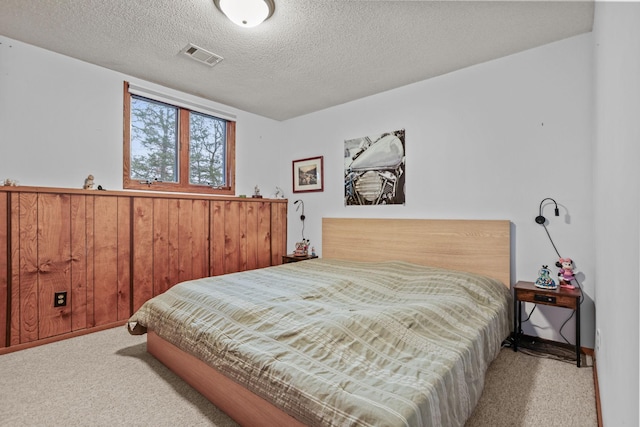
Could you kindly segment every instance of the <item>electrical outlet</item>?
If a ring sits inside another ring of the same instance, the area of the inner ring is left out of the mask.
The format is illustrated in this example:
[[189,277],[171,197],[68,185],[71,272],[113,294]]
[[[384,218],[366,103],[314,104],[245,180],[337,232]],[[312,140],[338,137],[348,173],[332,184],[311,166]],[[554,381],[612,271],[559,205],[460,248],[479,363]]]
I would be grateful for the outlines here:
[[596,330],[596,337],[595,343],[596,351],[597,353],[600,349],[601,345],[601,333],[599,328],[597,329]]
[[54,307],[59,307],[66,306],[67,304],[67,292],[65,291],[63,292],[55,292],[54,295]]

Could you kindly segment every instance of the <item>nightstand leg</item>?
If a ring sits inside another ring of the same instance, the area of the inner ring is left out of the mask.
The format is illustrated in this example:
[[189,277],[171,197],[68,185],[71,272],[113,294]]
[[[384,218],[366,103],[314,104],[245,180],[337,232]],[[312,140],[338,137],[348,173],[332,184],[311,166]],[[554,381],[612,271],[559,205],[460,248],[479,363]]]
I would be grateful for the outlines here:
[[576,340],[575,338],[576,343],[576,347],[577,367],[580,368],[581,366],[581,359],[580,336],[580,307],[579,298],[576,304]]
[[513,352],[517,352],[519,330],[521,326],[520,322],[521,316],[521,308],[520,303],[517,298],[514,298],[514,320],[513,343]]

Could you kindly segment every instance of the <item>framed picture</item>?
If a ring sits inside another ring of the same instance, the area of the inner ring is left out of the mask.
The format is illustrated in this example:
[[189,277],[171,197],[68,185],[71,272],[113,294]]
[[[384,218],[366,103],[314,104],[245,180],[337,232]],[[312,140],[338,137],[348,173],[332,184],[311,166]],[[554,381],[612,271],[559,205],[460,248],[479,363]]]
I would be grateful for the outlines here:
[[323,156],[316,157],[297,160],[292,161],[293,173],[292,171],[293,186],[293,193],[323,191],[323,182],[324,178],[323,165]]

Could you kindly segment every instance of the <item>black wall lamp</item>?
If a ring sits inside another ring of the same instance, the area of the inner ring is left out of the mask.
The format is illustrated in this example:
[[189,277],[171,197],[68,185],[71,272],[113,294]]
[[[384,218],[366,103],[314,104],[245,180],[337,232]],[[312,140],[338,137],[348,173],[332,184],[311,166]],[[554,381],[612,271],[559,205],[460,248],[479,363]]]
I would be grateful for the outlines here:
[[304,222],[306,218],[304,212],[304,202],[301,200],[296,200],[293,205],[297,205],[296,207],[296,211],[301,210],[300,220],[302,221],[302,240],[304,241],[305,239],[304,234],[305,222]]
[[559,210],[558,206],[556,202],[553,198],[545,198],[540,202],[539,209],[539,215],[535,218],[535,222],[541,225],[542,225],[546,222],[546,218],[542,215],[543,203],[548,200],[550,200],[554,203],[555,207],[555,216],[558,217],[559,215]]
[[545,198],[540,202],[539,209],[539,215],[535,218],[535,222],[543,226],[548,237],[550,242],[559,258],[561,258],[561,256],[555,245],[547,228],[545,224],[546,218],[542,215],[543,205],[545,201],[549,200],[553,202],[555,206],[554,213],[557,218],[559,215],[559,210],[557,202],[552,198]]

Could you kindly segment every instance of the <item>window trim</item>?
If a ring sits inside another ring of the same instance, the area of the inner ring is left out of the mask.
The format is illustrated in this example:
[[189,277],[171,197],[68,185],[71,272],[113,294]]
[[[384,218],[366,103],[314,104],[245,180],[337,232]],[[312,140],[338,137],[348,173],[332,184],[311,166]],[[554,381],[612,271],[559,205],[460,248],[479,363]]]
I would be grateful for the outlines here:
[[[123,189],[185,193],[196,193],[222,195],[235,195],[235,158],[236,122],[227,118],[216,116],[210,112],[186,108],[184,103],[170,104],[178,109],[178,182],[164,182],[152,181],[147,183],[136,180],[130,178],[131,164],[131,92],[129,83],[124,81],[123,134]],[[227,186],[214,188],[207,186],[192,184],[189,181],[189,135],[190,125],[189,120],[191,111],[217,117],[227,121],[226,134],[226,148],[225,152],[226,178]],[[167,101],[155,98],[150,94],[147,98],[168,104]]]

